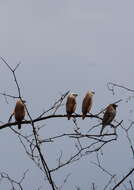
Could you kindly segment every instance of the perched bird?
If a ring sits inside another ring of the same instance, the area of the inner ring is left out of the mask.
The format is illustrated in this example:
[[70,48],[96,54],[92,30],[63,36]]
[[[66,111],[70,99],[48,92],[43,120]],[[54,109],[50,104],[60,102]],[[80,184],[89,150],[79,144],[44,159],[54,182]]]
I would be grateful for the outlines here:
[[83,113],[82,119],[84,119],[85,118],[86,114],[90,112],[92,106],[93,96],[95,93],[91,91],[88,91],[85,96],[82,103],[82,115]]
[[103,129],[112,122],[116,115],[116,107],[119,107],[115,104],[109,104],[108,107],[107,107],[102,120],[102,128],[100,132],[100,135],[102,135]]
[[15,110],[14,111],[14,115],[15,119],[18,123],[18,129],[21,129],[21,121],[24,119],[25,115],[25,104],[24,106],[25,101],[23,100],[18,100],[16,103]]
[[69,121],[70,118],[72,113],[74,113],[76,109],[76,104],[77,106],[76,102],[76,98],[78,95],[74,93],[70,93],[67,98],[66,106],[66,110],[68,118]]

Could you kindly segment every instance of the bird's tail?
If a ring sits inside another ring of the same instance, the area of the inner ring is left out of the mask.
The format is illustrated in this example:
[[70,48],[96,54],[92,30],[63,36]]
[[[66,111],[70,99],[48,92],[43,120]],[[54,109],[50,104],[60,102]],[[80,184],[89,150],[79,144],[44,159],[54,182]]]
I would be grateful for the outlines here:
[[18,123],[18,129],[21,129],[21,123]]
[[82,116],[83,121],[85,119],[86,115],[84,113]]
[[70,120],[71,116],[72,115],[68,114],[67,115],[68,120]]

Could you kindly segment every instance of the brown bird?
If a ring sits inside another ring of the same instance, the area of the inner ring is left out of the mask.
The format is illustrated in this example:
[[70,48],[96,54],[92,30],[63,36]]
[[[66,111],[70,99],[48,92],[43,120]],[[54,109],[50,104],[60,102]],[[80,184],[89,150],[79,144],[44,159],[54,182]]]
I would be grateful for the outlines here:
[[82,115],[83,113],[82,119],[84,119],[85,118],[86,114],[90,112],[92,106],[93,98],[92,98],[95,93],[91,91],[88,91],[85,96],[82,103]]
[[71,114],[75,112],[76,108],[76,104],[77,106],[76,102],[76,98],[78,95],[74,93],[72,93],[68,95],[66,105],[66,109],[68,120],[70,120]]
[[18,100],[16,103],[15,110],[14,111],[14,115],[15,119],[18,123],[18,129],[21,129],[21,121],[24,119],[25,115],[25,104],[24,106],[25,101],[23,100]]
[[109,104],[108,107],[107,107],[102,120],[102,128],[100,132],[100,135],[102,135],[103,129],[112,122],[116,115],[116,107],[118,107],[118,105],[114,104]]

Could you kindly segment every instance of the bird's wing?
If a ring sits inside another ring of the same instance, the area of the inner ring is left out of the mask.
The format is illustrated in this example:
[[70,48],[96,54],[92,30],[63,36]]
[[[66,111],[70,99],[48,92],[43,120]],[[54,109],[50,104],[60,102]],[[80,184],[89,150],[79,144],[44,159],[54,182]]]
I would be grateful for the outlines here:
[[67,114],[69,111],[71,113],[75,112],[76,106],[76,102],[75,98],[68,98],[66,105],[66,110]]
[[106,111],[103,118],[102,123],[102,125],[107,125],[111,123],[115,116],[116,112],[114,112]]
[[92,98],[87,96],[83,99],[82,108],[82,113],[85,114],[89,112],[92,106]]

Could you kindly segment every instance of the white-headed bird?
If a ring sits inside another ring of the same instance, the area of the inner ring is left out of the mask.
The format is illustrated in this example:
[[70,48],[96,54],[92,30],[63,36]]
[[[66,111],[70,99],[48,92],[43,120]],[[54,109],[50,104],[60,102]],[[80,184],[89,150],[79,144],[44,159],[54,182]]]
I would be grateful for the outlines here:
[[119,107],[115,104],[109,104],[108,107],[107,107],[102,120],[102,128],[100,132],[100,135],[102,135],[103,129],[112,122],[116,115],[116,107]]
[[74,113],[76,109],[76,104],[77,106],[76,102],[76,98],[78,95],[74,93],[70,93],[67,98],[66,105],[66,109],[68,120],[70,119],[72,113]]
[[93,96],[95,93],[91,91],[88,91],[85,96],[82,103],[82,112],[83,116],[82,114],[82,119],[84,119],[87,113],[89,113],[91,109],[93,100]]
[[16,103],[15,110],[14,111],[14,115],[15,119],[18,123],[18,129],[21,129],[21,121],[24,119],[25,115],[25,104],[24,106],[25,101],[23,100],[18,100]]

